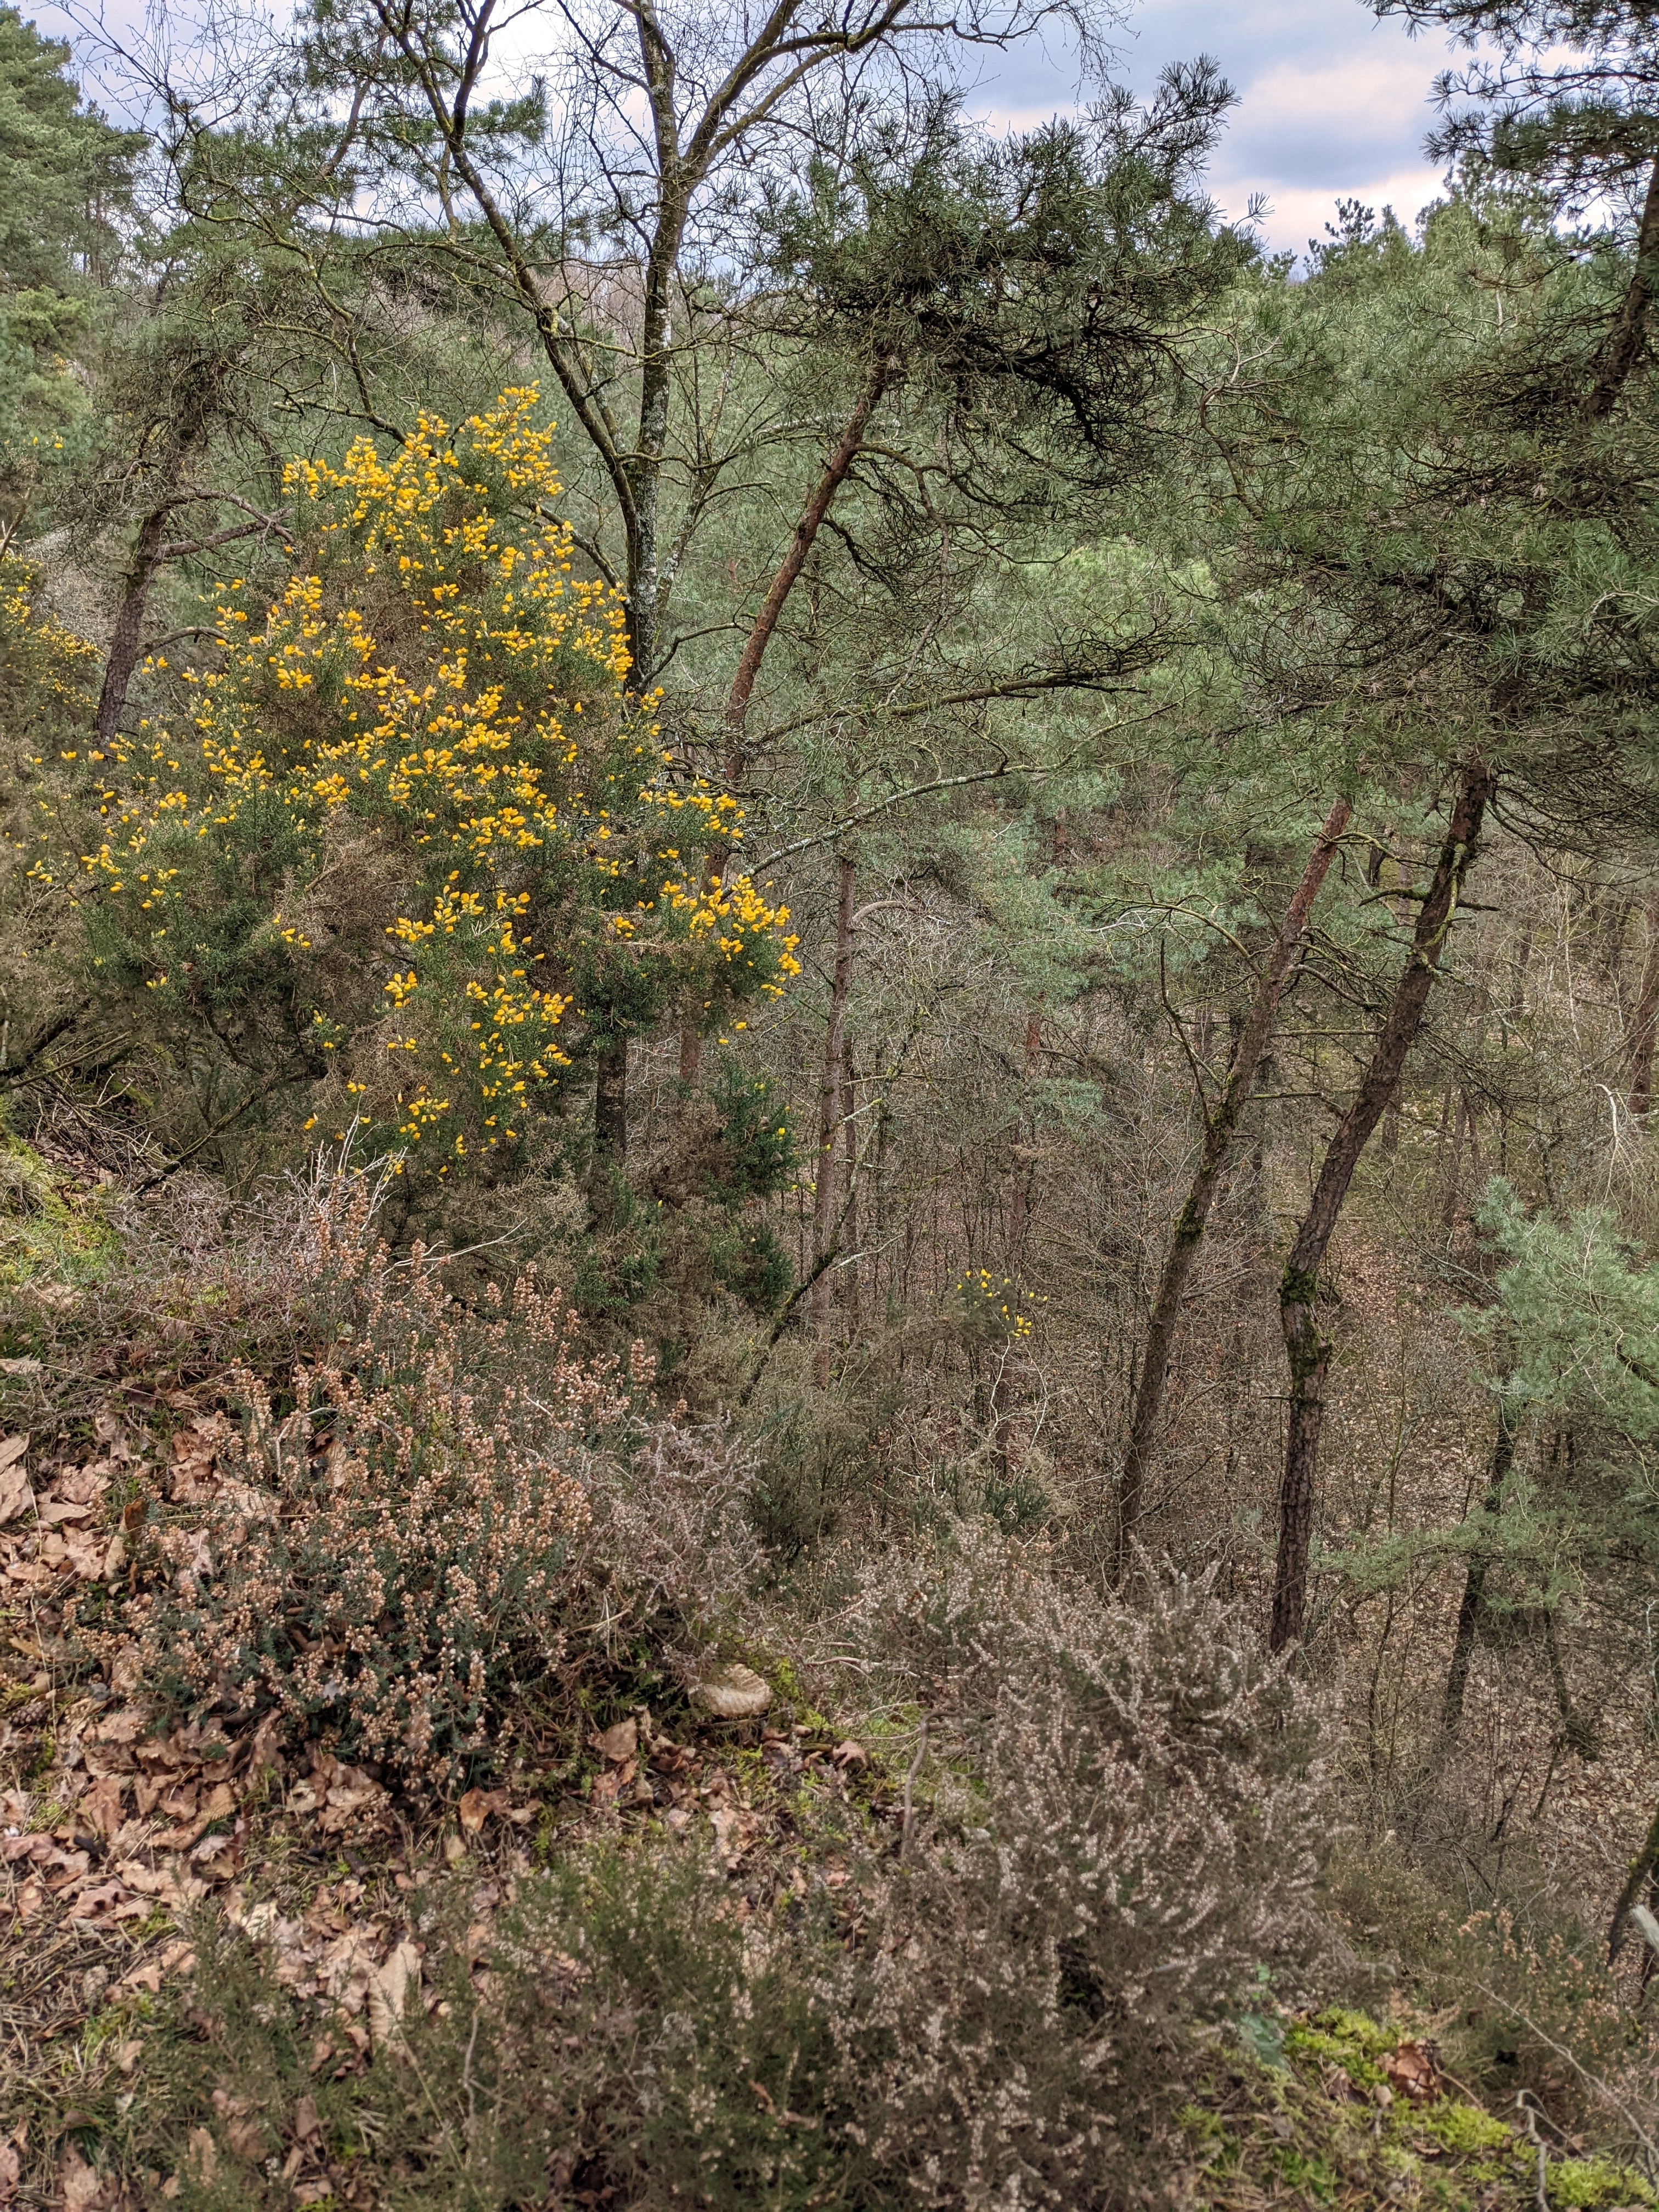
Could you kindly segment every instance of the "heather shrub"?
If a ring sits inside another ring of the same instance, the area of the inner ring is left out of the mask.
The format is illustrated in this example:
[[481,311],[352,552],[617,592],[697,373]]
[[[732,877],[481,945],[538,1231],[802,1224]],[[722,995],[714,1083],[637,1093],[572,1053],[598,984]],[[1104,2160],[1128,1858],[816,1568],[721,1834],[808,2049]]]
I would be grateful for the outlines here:
[[1310,1700],[1204,1583],[1170,1583],[1130,1605],[1102,1601],[1054,1572],[1042,1553],[975,1532],[937,1565],[883,1565],[866,1574],[842,1620],[849,1657],[877,1660],[872,1691],[926,1720],[930,1764],[918,1764],[908,1847],[878,1877],[867,1959],[848,1978],[836,2017],[847,2063],[864,2083],[865,2142],[878,2166],[902,2173],[915,2202],[938,2207],[1103,2205],[1154,2142],[1158,2107],[1196,2031],[1244,2008],[1243,1992],[1264,1966],[1291,1977],[1317,1937],[1314,1897],[1319,1840],[1328,1819],[1318,1715]]
[[319,1347],[274,1384],[244,1365],[229,1377],[230,1417],[196,1431],[174,1471],[169,1507],[142,1547],[139,1580],[119,1629],[92,1632],[123,1683],[146,1682],[170,1700],[242,1716],[274,1713],[286,1733],[324,1737],[349,1756],[384,1762],[411,1779],[446,1785],[486,1747],[505,1690],[558,1662],[580,1536],[591,1523],[594,1472],[626,1443],[651,1365],[637,1346],[630,1366],[578,1352],[568,1307],[527,1267],[510,1290],[486,1285],[476,1309],[459,1304],[420,1246],[398,1261],[372,1230],[378,1186],[368,1176],[321,1180],[291,1261],[309,1288]]
[[134,2154],[171,2170],[180,2212],[246,2212],[295,2202],[277,2160],[306,2104],[317,2155],[351,2178],[349,2203],[421,2212],[502,2212],[508,2207],[611,2203],[633,2207],[805,2208],[855,2202],[837,2185],[849,2153],[825,2116],[838,2062],[828,2021],[801,1960],[833,1942],[827,1929],[757,1922],[719,1870],[684,1851],[653,1850],[568,1863],[518,1881],[514,1899],[479,1929],[470,1881],[441,1880],[411,1901],[422,1965],[421,1996],[376,2043],[365,2070],[313,2071],[313,2048],[326,2020],[301,2013],[282,1984],[279,1957],[204,1926],[187,2034],[158,2066],[173,2078],[150,2098]]

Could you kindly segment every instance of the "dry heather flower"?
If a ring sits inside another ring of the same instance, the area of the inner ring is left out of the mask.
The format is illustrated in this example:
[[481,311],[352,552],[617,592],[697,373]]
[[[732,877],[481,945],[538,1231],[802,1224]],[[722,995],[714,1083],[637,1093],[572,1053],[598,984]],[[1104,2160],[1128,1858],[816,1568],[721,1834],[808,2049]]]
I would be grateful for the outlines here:
[[1167,1585],[1139,1609],[1095,1601],[1017,1548],[987,1534],[966,1534],[954,1557],[931,1571],[884,1564],[869,1571],[840,1626],[859,1662],[877,1655],[879,1694],[923,1707],[940,1762],[933,1814],[901,1864],[881,1879],[868,1963],[833,2002],[849,2066],[859,2052],[873,2156],[907,2171],[920,2203],[944,2207],[1076,2206],[1116,2199],[1141,2110],[1166,2075],[1168,2054],[1202,2019],[1233,2010],[1253,1970],[1307,1948],[1315,1926],[1312,1891],[1327,1804],[1316,1716],[1308,1698],[1203,1583]]
[[557,1656],[594,1470],[653,1370],[638,1347],[625,1382],[617,1360],[577,1352],[573,1314],[526,1269],[507,1296],[492,1287],[479,1314],[452,1299],[421,1247],[399,1263],[374,1236],[374,1181],[349,1175],[321,1179],[295,1257],[331,1328],[324,1350],[287,1377],[283,1410],[260,1376],[240,1370],[233,1394],[242,1423],[221,1449],[212,1493],[202,1511],[167,1525],[156,1546],[167,1577],[138,1595],[127,1616],[143,1674],[192,1701],[238,1713],[275,1710],[295,1730],[325,1734],[356,1757],[379,1759],[430,1783],[447,1783],[489,1737],[493,1700],[527,1659],[537,1674]]

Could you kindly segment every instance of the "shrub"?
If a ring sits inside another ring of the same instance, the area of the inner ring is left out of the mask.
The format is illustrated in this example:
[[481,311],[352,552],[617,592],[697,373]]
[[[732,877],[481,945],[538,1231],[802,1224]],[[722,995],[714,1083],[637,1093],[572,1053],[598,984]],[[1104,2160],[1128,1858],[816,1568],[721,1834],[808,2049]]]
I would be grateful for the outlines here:
[[476,1312],[458,1304],[421,1248],[399,1262],[374,1237],[374,1179],[350,1175],[320,1179],[295,1258],[322,1325],[322,1348],[283,1377],[280,1395],[247,1367],[234,1373],[230,1397],[240,1426],[224,1419],[202,1442],[214,1450],[213,1471],[175,1486],[174,1511],[144,1547],[147,1586],[129,1603],[123,1633],[94,1633],[124,1681],[146,1680],[164,1697],[237,1715],[276,1712],[289,1732],[318,1735],[429,1784],[447,1784],[486,1746],[507,1687],[544,1673],[558,1657],[577,1540],[592,1519],[589,1477],[623,1435],[651,1369],[637,1346],[630,1370],[575,1350],[573,1314],[526,1269],[509,1291],[486,1285]]
[[1139,1609],[1097,1601],[1006,1540],[973,1533],[935,1570],[885,1566],[866,1574],[843,1620],[853,1649],[877,1654],[878,1688],[927,1718],[935,1803],[898,1864],[880,1877],[867,1965],[846,1980],[837,2024],[848,2063],[865,2080],[868,2150],[879,2166],[902,2173],[915,2202],[938,2207],[1087,2206],[1115,2202],[1199,2024],[1242,2010],[1245,1987],[1264,1964],[1291,1971],[1315,1940],[1317,1846],[1328,1819],[1317,1716],[1309,1698],[1205,1584],[1170,1583]]
[[[98,825],[92,850],[70,849],[67,814],[36,872],[82,900],[89,971],[180,1065],[211,1064],[245,1109],[283,1090],[342,1130],[356,1114],[437,1168],[519,1155],[532,1118],[554,1103],[572,1060],[644,1031],[690,993],[712,1015],[797,973],[787,915],[732,863],[742,811],[730,795],[672,771],[644,703],[626,697],[623,611],[615,592],[572,576],[572,533],[552,511],[561,489],[530,386],[457,428],[429,416],[389,455],[362,436],[338,464],[293,463],[286,476],[308,556],[262,612],[240,579],[217,593],[211,665],[153,678],[173,688],[173,709],[87,757]],[[718,879],[705,869],[711,848],[728,859]]]

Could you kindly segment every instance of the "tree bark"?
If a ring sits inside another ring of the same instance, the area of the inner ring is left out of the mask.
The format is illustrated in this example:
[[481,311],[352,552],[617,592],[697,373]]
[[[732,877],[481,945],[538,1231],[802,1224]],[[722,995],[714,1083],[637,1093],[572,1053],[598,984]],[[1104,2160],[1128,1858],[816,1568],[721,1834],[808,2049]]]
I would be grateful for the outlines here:
[[628,1046],[625,1037],[606,1043],[598,1054],[595,1103],[594,1139],[595,1189],[625,1169],[627,1152],[627,1101]]
[[889,353],[878,361],[848,420],[841,437],[796,525],[789,547],[777,569],[747,639],[729,690],[725,712],[726,738],[726,778],[728,782],[738,781],[744,771],[743,738],[749,704],[759,670],[786,602],[799,574],[824,519],[861,446],[869,419],[899,365],[898,356]]
[[1650,176],[1636,244],[1635,265],[1619,316],[1602,348],[1591,392],[1583,410],[1590,419],[1605,418],[1613,410],[1642,352],[1652,303],[1656,259],[1659,255],[1659,160],[1655,161]]
[[1639,1901],[1644,1882],[1653,1887],[1659,1895],[1659,1811],[1656,1814],[1644,1844],[1632,1864],[1630,1873],[1615,1906],[1609,1928],[1608,1961],[1611,1966],[1621,1947],[1632,1912]]
[[1127,1451],[1118,1484],[1115,1572],[1121,1580],[1130,1563],[1184,1291],[1243,1109],[1251,1096],[1281,995],[1314,904],[1352,811],[1348,800],[1338,799],[1326,818],[1283,921],[1263,961],[1249,1013],[1236,1038],[1222,1094],[1213,1111],[1207,1113],[1200,1158],[1164,1265],[1146,1336]]
[[[842,1120],[841,1094],[845,1046],[845,1022],[852,975],[854,863],[844,854],[839,859],[835,961],[819,1104],[818,1138],[814,1194],[814,1268],[829,1249],[836,1218],[836,1150]],[[832,1304],[830,1277],[826,1268],[817,1273],[812,1292],[812,1320],[815,1340],[815,1377],[821,1388],[829,1381]]]
[[1631,1060],[1627,1106],[1632,1117],[1644,1116],[1650,1110],[1656,1039],[1659,1035],[1659,892],[1648,901],[1646,914],[1648,940],[1646,954],[1632,1027]]
[[[1443,1737],[1454,1736],[1462,1723],[1467,1685],[1483,1609],[1484,1587],[1490,1566],[1492,1549],[1488,1528],[1482,1527],[1470,1552],[1443,1702],[1442,1730]],[[1487,1487],[1480,1508],[1482,1515],[1494,1518],[1501,1510],[1505,1486],[1513,1462],[1516,1439],[1504,1399],[1498,1400],[1498,1432],[1493,1449]]]
[[1321,1333],[1316,1306],[1319,1273],[1361,1154],[1400,1081],[1407,1052],[1417,1036],[1448,933],[1474,851],[1494,780],[1484,760],[1476,755],[1465,764],[1457,799],[1431,885],[1419,908],[1412,950],[1357,1093],[1328,1148],[1314,1194],[1286,1261],[1280,1291],[1281,1325],[1290,1370],[1289,1412],[1269,1645],[1275,1653],[1299,1639],[1303,1632],[1324,1390],[1333,1345]]
[[164,495],[142,521],[124,580],[122,596],[108,649],[93,727],[94,745],[104,749],[118,733],[131,681],[141,659],[143,626],[149,594],[161,560],[167,525],[177,502],[172,495],[178,475],[177,459],[164,476]]

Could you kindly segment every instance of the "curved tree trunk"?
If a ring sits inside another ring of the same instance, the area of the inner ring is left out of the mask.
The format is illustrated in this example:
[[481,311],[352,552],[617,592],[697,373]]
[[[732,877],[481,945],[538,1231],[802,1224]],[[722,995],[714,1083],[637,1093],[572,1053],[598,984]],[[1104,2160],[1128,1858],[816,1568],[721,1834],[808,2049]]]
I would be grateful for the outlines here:
[[[870,417],[900,365],[898,356],[890,353],[877,362],[796,525],[787,550],[776,571],[748,635],[728,692],[725,710],[726,750],[722,772],[728,785],[739,781],[744,771],[744,735],[753,688],[787,600],[799,577],[824,519],[861,446]],[[695,1008],[688,1005],[680,1044],[679,1079],[690,1088],[699,1079],[703,1035]],[[716,848],[708,862],[711,883],[720,882],[724,854]]]
[[1328,813],[1285,917],[1262,963],[1251,1009],[1236,1040],[1220,1100],[1207,1117],[1200,1162],[1165,1259],[1145,1340],[1127,1450],[1118,1484],[1115,1571],[1120,1579],[1130,1564],[1184,1291],[1243,1109],[1251,1095],[1280,998],[1312,908],[1352,811],[1348,800],[1338,799]]
[[1322,1334],[1317,1316],[1318,1275],[1362,1152],[1397,1087],[1409,1047],[1415,1040],[1493,786],[1492,772],[1478,755],[1465,764],[1458,796],[1431,885],[1419,909],[1411,952],[1357,1094],[1329,1144],[1308,1211],[1286,1261],[1280,1291],[1281,1326],[1290,1370],[1289,1411],[1269,1644],[1275,1653],[1301,1638],[1304,1626],[1319,1446],[1331,1344]]

